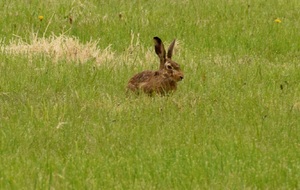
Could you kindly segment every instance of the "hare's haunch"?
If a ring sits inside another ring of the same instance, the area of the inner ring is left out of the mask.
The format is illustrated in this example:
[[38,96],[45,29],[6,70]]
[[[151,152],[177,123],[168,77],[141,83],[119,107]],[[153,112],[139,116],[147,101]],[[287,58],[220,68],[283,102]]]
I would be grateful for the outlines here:
[[166,54],[163,43],[160,38],[154,36],[155,50],[156,53],[160,59],[160,66],[159,70],[155,71],[144,71],[133,76],[129,81],[126,89],[135,92],[143,91],[145,93],[150,95],[155,94],[159,94],[163,95],[170,92],[177,90],[177,82],[181,81],[184,77],[184,75],[180,68],[179,64],[171,60],[175,43],[175,40],[171,43]]

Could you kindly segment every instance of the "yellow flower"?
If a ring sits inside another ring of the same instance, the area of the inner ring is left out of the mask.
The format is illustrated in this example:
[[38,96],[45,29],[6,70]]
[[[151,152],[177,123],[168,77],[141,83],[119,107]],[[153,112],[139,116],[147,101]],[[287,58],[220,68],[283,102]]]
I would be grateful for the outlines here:
[[44,17],[40,15],[39,17],[38,15],[38,18],[41,22],[44,18]]
[[274,20],[276,23],[281,23],[282,21],[278,18]]

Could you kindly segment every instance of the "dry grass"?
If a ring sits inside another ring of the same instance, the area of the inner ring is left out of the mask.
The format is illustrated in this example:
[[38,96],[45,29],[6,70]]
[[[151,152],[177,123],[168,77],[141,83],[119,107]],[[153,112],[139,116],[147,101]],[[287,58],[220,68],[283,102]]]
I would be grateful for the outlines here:
[[52,34],[49,38],[42,37],[38,37],[37,34],[33,33],[29,41],[29,42],[24,41],[23,39],[17,36],[7,45],[1,45],[1,52],[8,54],[15,55],[25,55],[31,58],[35,56],[40,56],[40,55],[49,57],[53,62],[57,62],[63,60],[70,62],[81,63],[85,63],[89,61],[93,61],[97,64],[100,64],[106,61],[110,61],[114,59],[114,52],[111,51],[110,46],[102,50],[98,48],[99,41],[90,41],[86,43],[81,43],[78,38],[72,36],[72,37],[63,34],[58,36]]

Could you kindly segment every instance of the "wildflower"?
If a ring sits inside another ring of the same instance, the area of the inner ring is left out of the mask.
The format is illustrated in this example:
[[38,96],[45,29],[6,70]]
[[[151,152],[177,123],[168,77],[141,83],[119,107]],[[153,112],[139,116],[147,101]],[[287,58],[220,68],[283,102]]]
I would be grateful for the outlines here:
[[40,15],[39,17],[38,15],[38,18],[41,22],[44,18],[44,17]]
[[281,23],[282,21],[278,18],[274,20],[276,23]]

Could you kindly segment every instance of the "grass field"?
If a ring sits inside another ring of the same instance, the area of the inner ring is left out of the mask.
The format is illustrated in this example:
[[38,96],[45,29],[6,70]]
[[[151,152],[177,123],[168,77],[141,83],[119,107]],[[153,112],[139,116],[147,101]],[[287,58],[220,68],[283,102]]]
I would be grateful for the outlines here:
[[[181,0],[135,0],[131,1],[115,0],[73,0],[47,0],[43,1],[31,0],[9,1],[0,1],[0,185],[0,189],[300,189],[300,34],[300,0],[278,0],[274,1],[258,0]],[[183,69],[185,77],[174,94],[165,97],[129,96],[124,93],[128,79],[135,73],[149,69],[159,69],[159,60],[155,54],[152,39],[155,35],[161,37],[166,47],[175,37],[177,41],[173,58]]]

